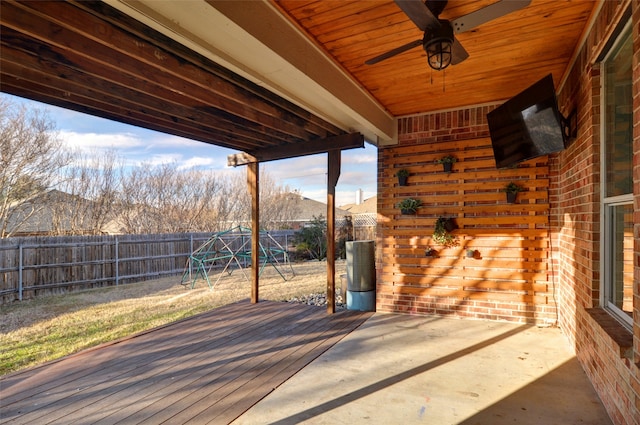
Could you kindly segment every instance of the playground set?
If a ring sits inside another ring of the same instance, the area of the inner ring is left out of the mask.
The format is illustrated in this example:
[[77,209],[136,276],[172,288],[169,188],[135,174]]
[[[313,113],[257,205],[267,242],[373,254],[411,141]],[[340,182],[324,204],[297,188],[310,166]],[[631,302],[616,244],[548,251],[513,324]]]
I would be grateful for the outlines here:
[[[204,279],[212,290],[224,275],[230,275],[238,268],[248,282],[249,278],[244,269],[251,265],[251,243],[252,235],[251,229],[239,226],[232,229],[215,233],[189,256],[182,278],[182,285],[194,288],[199,278]],[[269,232],[261,231],[259,241],[259,252],[260,276],[268,264],[272,266],[285,281],[291,279],[295,274],[286,248],[281,245]],[[212,269],[222,269],[212,284],[210,278]]]

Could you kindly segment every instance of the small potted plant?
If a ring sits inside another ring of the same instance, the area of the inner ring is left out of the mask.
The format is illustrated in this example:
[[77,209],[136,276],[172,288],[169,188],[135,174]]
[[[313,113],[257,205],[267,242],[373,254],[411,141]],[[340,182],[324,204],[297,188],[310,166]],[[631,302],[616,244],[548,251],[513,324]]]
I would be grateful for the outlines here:
[[451,217],[441,217],[443,220],[443,225],[445,229],[447,232],[451,232],[457,229],[458,227],[457,222],[456,224],[455,218]]
[[503,190],[506,194],[507,198],[507,203],[511,204],[515,203],[517,195],[517,193],[522,191],[525,189],[513,182],[511,182],[505,186]]
[[396,172],[396,176],[399,178],[398,179],[399,186],[405,186],[407,185],[407,181],[409,174],[410,174],[408,169],[404,168],[401,169]]
[[437,255],[437,251],[434,249],[430,247],[427,247],[425,251],[425,256],[428,257],[436,257]]
[[398,209],[399,207],[403,215],[404,214],[414,214],[418,211],[417,210],[421,205],[421,201],[418,199],[410,198],[406,198],[398,204]]
[[457,160],[456,158],[450,155],[448,155],[436,160],[436,163],[442,164],[443,166],[443,170],[446,172],[450,172],[452,169],[452,164],[456,162]]
[[433,236],[433,240],[437,243],[444,246],[453,246],[455,243],[455,237],[449,233],[455,229],[455,224],[451,218],[443,217],[439,217],[436,221]]

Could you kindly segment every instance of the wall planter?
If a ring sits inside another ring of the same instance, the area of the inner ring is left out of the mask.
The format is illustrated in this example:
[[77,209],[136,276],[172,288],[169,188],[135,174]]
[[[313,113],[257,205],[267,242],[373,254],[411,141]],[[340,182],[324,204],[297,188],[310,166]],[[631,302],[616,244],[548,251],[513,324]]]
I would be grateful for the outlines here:
[[443,223],[444,228],[447,232],[451,232],[457,229],[458,227],[457,222],[456,224],[455,218],[444,218]]
[[451,172],[452,170],[452,166],[457,160],[456,158],[450,155],[448,155],[436,160],[436,163],[442,164],[444,173],[445,172]]
[[437,243],[446,247],[455,246],[456,244],[455,237],[449,233],[457,228],[457,227],[453,218],[439,217],[436,221],[433,236],[433,240]]
[[512,182],[508,183],[503,190],[506,193],[507,203],[512,204],[516,202],[517,197],[517,193],[522,191],[525,189],[524,188]]
[[397,205],[397,206],[401,211],[402,214],[416,214],[417,210],[421,205],[421,201],[418,199],[410,198],[406,198]]
[[404,168],[397,171],[396,175],[398,178],[398,182],[399,186],[407,186],[408,177],[410,173],[407,169]]

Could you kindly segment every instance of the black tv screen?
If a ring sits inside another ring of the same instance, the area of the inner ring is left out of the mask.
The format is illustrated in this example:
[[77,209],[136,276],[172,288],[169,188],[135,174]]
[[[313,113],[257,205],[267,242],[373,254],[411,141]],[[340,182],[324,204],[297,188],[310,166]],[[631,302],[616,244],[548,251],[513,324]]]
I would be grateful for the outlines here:
[[565,146],[565,139],[562,124],[562,118],[558,109],[553,80],[551,73],[489,113],[487,116],[493,150],[497,168],[506,168],[527,160],[563,150]]

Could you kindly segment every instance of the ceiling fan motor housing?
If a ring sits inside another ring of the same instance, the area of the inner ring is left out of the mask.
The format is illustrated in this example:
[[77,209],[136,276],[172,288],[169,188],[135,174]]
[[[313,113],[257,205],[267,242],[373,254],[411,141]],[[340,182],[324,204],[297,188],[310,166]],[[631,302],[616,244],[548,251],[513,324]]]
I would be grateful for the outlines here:
[[427,29],[424,34],[423,41],[423,47],[427,54],[428,60],[430,67],[436,70],[443,70],[451,64],[452,56],[452,46],[454,38],[453,28],[448,20],[439,20],[440,26]]

